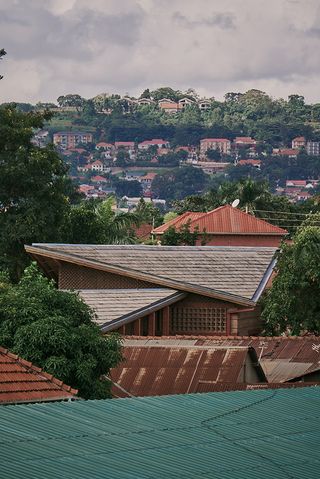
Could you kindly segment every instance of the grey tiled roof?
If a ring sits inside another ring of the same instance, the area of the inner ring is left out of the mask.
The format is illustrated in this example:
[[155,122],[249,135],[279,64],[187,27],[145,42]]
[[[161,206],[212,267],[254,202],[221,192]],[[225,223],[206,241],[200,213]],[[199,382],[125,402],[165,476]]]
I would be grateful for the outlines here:
[[79,296],[96,312],[96,323],[105,330],[107,325],[116,321],[123,319],[130,318],[136,313],[150,308],[154,310],[162,304],[166,300],[177,301],[181,296],[178,291],[161,288],[155,289],[107,289],[79,290]]
[[75,258],[97,262],[103,265],[117,268],[121,270],[146,274],[157,283],[156,278],[166,279],[177,282],[174,284],[162,285],[178,289],[180,285],[193,285],[238,296],[249,300],[254,299],[260,284],[265,278],[268,269],[273,260],[277,248],[263,247],[216,247],[212,246],[202,247],[173,247],[134,245],[78,245],[34,244],[32,250],[34,255],[36,249],[65,255],[65,254]]

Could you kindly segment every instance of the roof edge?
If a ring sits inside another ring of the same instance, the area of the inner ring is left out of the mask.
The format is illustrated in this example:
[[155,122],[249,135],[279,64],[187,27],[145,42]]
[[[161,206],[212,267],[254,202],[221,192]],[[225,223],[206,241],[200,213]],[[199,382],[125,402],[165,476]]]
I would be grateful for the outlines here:
[[157,301],[139,309],[131,313],[126,314],[110,322],[104,323],[100,328],[102,332],[112,331],[114,326],[120,327],[137,319],[144,313],[149,314],[156,311],[161,308],[172,304],[182,299],[186,296],[186,293],[178,292],[179,293],[174,293],[169,296],[163,299]]
[[189,292],[230,302],[243,306],[255,306],[256,302],[250,298],[247,298],[230,293],[207,288],[202,286],[194,285],[190,283],[182,283],[176,280],[174,280],[131,269],[99,262],[95,260],[90,260],[71,253],[62,253],[45,248],[47,247],[25,245],[26,252],[33,256],[42,256],[83,266],[117,274],[148,282],[152,282],[176,290]]

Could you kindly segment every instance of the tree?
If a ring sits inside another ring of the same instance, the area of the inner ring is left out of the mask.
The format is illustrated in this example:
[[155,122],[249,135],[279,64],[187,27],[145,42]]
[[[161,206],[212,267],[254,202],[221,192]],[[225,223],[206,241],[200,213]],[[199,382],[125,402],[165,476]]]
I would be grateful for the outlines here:
[[169,200],[180,200],[187,196],[196,192],[201,192],[205,187],[207,179],[206,174],[200,169],[189,166],[187,166],[180,168],[176,168],[166,173],[157,175],[153,181],[151,189],[155,194],[158,197]]
[[[183,224],[177,231],[174,226],[169,227],[167,231],[164,232],[161,238],[161,244],[168,246],[195,246],[196,243],[200,236],[199,233],[198,228],[195,228],[194,231],[190,231],[190,227],[191,219],[185,224]],[[203,246],[206,242],[201,242]]]
[[82,107],[85,101],[80,95],[76,94],[68,94],[64,96],[63,95],[58,97],[57,101],[60,107],[74,107],[78,110]]
[[133,226],[139,224],[139,220],[135,214],[129,213],[115,213],[113,210],[114,199],[111,197],[101,202],[93,201],[86,201],[72,208],[70,212],[69,223],[69,233],[68,240],[70,243],[91,244],[128,244],[137,242],[133,230]]
[[292,245],[284,244],[278,256],[276,268],[276,276],[271,287],[266,296],[264,303],[262,316],[266,323],[266,333],[277,335],[285,332],[297,335],[306,331],[320,335],[320,226],[305,226],[298,230]]
[[[6,51],[4,49],[0,49],[0,59],[1,61],[2,57],[6,55]],[[0,80],[3,78],[2,74],[1,76],[0,74]]]
[[120,167],[124,167],[128,165],[130,162],[130,157],[128,151],[127,151],[123,148],[119,148],[117,153],[116,162],[116,166]]
[[219,149],[209,149],[206,151],[206,155],[209,160],[214,161],[220,161],[221,159],[221,153]]
[[34,129],[42,128],[45,120],[49,119],[51,115],[32,112],[28,113],[19,112],[13,105],[0,108],[0,214],[0,266],[8,268],[14,279],[18,279],[29,259],[24,252],[24,244],[29,244],[33,242],[55,242],[60,241],[65,219],[69,212],[70,204],[76,196],[75,190],[67,174],[68,168],[63,162],[52,147],[40,148],[32,144],[31,140],[33,136]]
[[0,344],[27,360],[31,361],[67,384],[79,390],[79,396],[88,399],[98,399],[110,397],[110,383],[101,379],[102,375],[107,375],[110,369],[116,366],[121,359],[121,345],[118,335],[102,336],[99,327],[93,323],[94,315],[90,309],[79,297],[76,293],[58,291],[52,281],[47,280],[38,270],[33,263],[25,270],[21,279],[17,285],[12,285],[6,276],[2,273],[0,283]]

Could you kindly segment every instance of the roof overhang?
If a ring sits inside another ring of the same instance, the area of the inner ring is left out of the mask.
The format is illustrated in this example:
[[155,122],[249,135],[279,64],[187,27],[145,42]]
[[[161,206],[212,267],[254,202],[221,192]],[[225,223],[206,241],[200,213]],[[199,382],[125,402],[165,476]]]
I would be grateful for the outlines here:
[[248,298],[231,293],[210,288],[189,283],[183,282],[160,276],[132,269],[100,262],[96,260],[86,258],[70,253],[63,253],[58,251],[54,251],[41,245],[25,245],[25,249],[39,264],[43,263],[43,258],[49,258],[55,261],[61,262],[65,262],[89,268],[112,273],[132,278],[185,292],[192,293],[236,304],[242,306],[255,306],[263,290],[262,285],[266,285],[271,275],[273,262],[270,264],[261,281],[257,290],[252,298]]
[[168,297],[153,303],[149,304],[149,305],[119,317],[109,322],[106,322],[100,326],[101,331],[105,333],[111,331],[120,327],[135,320],[152,313],[158,310],[175,303],[185,297],[186,293],[179,292],[181,293],[175,293]]

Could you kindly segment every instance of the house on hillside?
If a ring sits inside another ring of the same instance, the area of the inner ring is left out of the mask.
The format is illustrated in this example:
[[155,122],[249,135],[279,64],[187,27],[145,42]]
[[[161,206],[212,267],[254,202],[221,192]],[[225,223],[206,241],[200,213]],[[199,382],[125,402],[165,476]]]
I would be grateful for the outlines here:
[[301,136],[299,137],[297,137],[292,140],[292,149],[300,149],[305,147],[306,145],[306,141],[305,137]]
[[159,108],[166,113],[172,114],[177,113],[177,112],[182,110],[183,108],[184,107],[177,102],[176,102],[170,99],[164,99],[166,98],[159,100],[158,103]]
[[10,352],[7,349],[0,347],[0,405],[9,404],[57,401],[76,399],[77,390],[73,389],[51,375],[45,372],[40,368]]
[[231,141],[227,139],[223,138],[207,138],[200,140],[200,157],[202,160],[207,158],[206,152],[210,149],[216,150],[220,151],[220,153],[225,155],[229,155],[231,151]]
[[196,245],[201,245],[204,238],[207,246],[211,245],[220,246],[252,246],[256,247],[263,246],[267,246],[278,247],[281,241],[287,234],[287,230],[274,225],[253,216],[229,205],[225,205],[218,208],[207,213],[187,212],[154,229],[152,233],[161,242],[161,237],[170,227],[174,227],[177,231],[182,226],[188,224],[191,232],[199,231],[199,238]]
[[81,143],[83,144],[92,143],[93,139],[93,135],[91,133],[78,131],[64,131],[60,132],[54,133],[53,138],[53,144],[59,146],[63,149],[69,149],[77,147],[77,145]]
[[262,328],[258,301],[266,286],[270,283],[274,265],[276,248],[208,247],[167,247],[136,245],[81,245],[35,244],[24,248],[35,259],[46,275],[56,281],[60,289],[69,290],[78,290],[80,295],[97,313],[97,323],[103,332],[117,330],[123,334],[139,336],[198,335],[250,335],[259,333]]
[[151,140],[146,140],[138,144],[138,149],[141,150],[148,150],[150,147],[155,146],[159,149],[169,149],[170,145],[168,141],[161,139],[153,139]]

